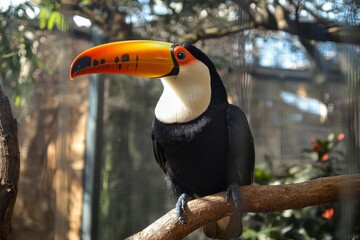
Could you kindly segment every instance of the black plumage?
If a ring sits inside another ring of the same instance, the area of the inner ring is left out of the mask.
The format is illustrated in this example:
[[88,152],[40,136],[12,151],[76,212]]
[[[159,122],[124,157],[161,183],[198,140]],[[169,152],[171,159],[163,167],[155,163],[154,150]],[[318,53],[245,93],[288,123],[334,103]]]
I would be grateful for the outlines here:
[[165,124],[154,118],[152,135],[155,158],[166,175],[169,185],[174,193],[178,196],[183,193],[193,195],[204,196],[223,191],[233,182],[243,185],[251,184],[253,172],[254,150],[252,136],[245,115],[238,107],[225,103],[210,106],[199,118],[187,123],[181,123]]

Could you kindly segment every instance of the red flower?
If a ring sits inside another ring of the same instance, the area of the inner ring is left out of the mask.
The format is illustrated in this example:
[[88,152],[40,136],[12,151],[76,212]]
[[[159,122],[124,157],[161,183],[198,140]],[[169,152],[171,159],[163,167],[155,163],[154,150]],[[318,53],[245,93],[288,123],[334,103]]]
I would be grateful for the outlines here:
[[321,158],[320,160],[323,161],[327,161],[329,159],[329,155],[328,154],[324,154]]
[[340,141],[344,139],[345,138],[345,134],[343,133],[339,133],[341,134],[338,134],[337,140]]
[[326,209],[323,213],[322,216],[324,219],[328,219],[332,218],[334,214],[334,209],[332,208],[328,208],[330,209]]

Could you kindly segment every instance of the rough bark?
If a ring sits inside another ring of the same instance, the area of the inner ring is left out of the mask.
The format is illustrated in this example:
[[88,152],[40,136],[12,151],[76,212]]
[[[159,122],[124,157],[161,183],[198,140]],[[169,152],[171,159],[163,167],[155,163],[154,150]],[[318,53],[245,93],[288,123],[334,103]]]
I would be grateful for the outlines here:
[[11,225],[11,220],[18,189],[19,172],[20,164],[20,157],[17,134],[18,126],[16,119],[13,116],[10,104],[8,99],[5,95],[0,86],[0,240],[6,240],[11,239],[12,230]]
[[[242,186],[239,190],[241,201],[242,211],[247,212],[269,212],[280,211],[288,209],[295,209],[332,202],[341,201],[360,200],[360,174],[348,175],[322,178],[295,184],[271,186],[260,185]],[[188,203],[188,209],[185,214],[185,219],[188,224],[182,225],[176,219],[174,209],[169,212],[142,231],[131,236],[128,240],[154,239],[158,240],[163,239],[182,239],[195,230],[205,224],[231,214],[235,211],[233,203],[226,203],[224,192],[194,200]]]

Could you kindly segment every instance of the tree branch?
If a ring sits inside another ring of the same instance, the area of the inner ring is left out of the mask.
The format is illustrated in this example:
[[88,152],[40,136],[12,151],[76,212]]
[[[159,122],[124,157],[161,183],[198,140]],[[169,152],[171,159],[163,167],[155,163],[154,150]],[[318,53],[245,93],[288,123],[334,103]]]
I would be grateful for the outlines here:
[[[260,185],[242,186],[239,190],[241,200],[242,212],[269,212],[280,211],[288,209],[295,209],[332,202],[347,200],[360,200],[360,174],[353,175],[347,175],[323,178],[313,180],[301,183],[285,185]],[[153,223],[142,231],[131,236],[127,240],[156,239],[182,239],[195,230],[205,224],[216,220],[235,212],[234,204],[230,203],[226,203],[224,192],[193,200],[188,203],[188,209],[185,214],[185,219],[188,223],[183,225],[178,222],[175,216],[175,210],[172,210]]]
[[[255,28],[261,28],[274,31],[283,31],[288,33],[308,40],[312,40],[320,42],[328,41],[337,43],[360,44],[360,26],[356,25],[353,26],[349,25],[342,25],[334,21],[327,21],[320,16],[313,12],[309,12],[310,15],[317,15],[313,16],[317,21],[310,22],[306,21],[298,21],[298,19],[292,19],[290,10],[279,4],[275,4],[276,10],[277,11],[271,12],[265,2],[259,1],[259,2],[247,0],[233,0],[233,2],[239,5],[243,11],[245,11],[249,16],[250,20]],[[306,12],[311,10],[302,6],[301,6]],[[249,6],[254,4],[257,6],[253,9]],[[292,3],[294,1],[290,1],[295,8],[298,6]]]
[[229,35],[244,31],[250,29],[254,27],[252,23],[248,23],[248,24],[233,26],[224,28],[214,27],[207,28],[199,30],[195,32],[187,34],[178,40],[180,41],[178,42],[183,42],[192,43],[196,42],[200,40],[211,39],[220,38]]
[[11,226],[11,220],[18,189],[20,162],[20,157],[17,134],[17,130],[18,124],[12,113],[11,107],[8,99],[3,92],[0,85],[0,239],[5,240],[11,239],[11,235],[12,231]]

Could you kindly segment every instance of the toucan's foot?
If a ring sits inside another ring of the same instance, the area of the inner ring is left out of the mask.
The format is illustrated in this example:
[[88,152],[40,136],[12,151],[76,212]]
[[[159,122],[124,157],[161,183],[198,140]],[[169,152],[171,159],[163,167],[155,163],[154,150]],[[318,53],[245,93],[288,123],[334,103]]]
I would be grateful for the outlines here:
[[176,211],[175,209],[176,216],[179,222],[183,224],[186,224],[185,220],[183,218],[183,214],[186,210],[186,206],[188,201],[191,197],[191,196],[185,193],[184,193],[182,194],[181,194],[177,201],[176,206]]
[[235,183],[230,184],[226,191],[226,201],[228,201],[230,197],[231,197],[234,203],[236,210],[238,211],[240,210],[240,206],[239,189],[239,184]]

